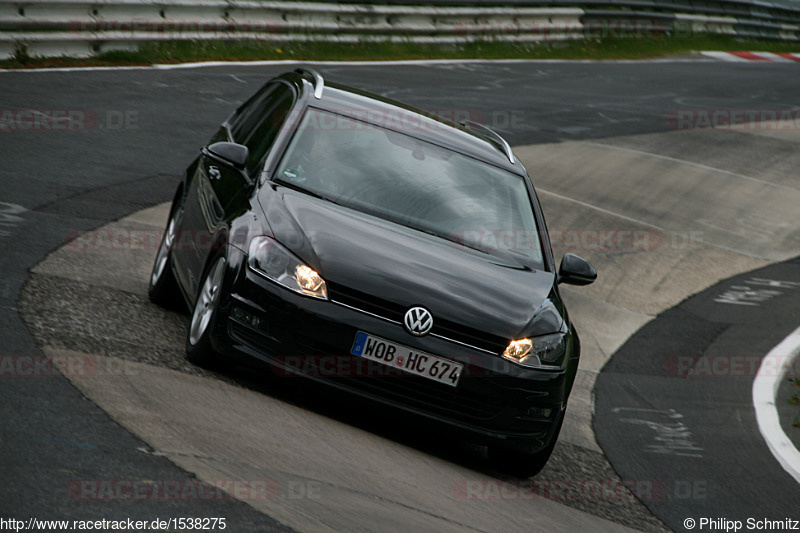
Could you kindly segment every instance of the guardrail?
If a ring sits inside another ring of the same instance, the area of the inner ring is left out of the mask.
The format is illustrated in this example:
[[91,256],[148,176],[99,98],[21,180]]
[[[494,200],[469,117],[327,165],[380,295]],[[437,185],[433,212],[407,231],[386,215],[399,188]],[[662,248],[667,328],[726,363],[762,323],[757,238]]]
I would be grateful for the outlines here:
[[314,40],[344,42],[387,40],[432,43],[450,43],[486,40],[529,42],[592,38],[646,38],[654,35],[712,33],[799,41],[800,37],[800,9],[759,2],[735,0],[545,0],[541,2],[503,0],[501,5],[473,0],[438,0],[435,5],[413,5],[414,1],[384,0],[384,4],[235,0],[0,0],[0,59],[17,55],[86,57],[112,50],[131,50],[146,42],[164,40],[256,40],[280,42]]

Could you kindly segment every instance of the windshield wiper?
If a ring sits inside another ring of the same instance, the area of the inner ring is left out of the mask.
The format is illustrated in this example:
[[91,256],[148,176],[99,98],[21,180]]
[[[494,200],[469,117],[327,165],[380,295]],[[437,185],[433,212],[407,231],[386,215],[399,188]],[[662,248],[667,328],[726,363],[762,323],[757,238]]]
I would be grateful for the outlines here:
[[277,184],[281,185],[301,193],[307,194],[315,198],[324,200],[332,203],[337,205],[341,205],[339,202],[326,195],[302,187],[298,185],[284,180],[279,178],[275,178],[271,180]]

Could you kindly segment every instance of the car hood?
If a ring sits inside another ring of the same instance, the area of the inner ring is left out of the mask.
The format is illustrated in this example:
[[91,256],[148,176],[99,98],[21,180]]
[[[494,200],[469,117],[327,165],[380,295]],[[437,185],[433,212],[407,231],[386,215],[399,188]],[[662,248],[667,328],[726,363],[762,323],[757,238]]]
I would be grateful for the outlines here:
[[[511,339],[524,335],[550,333],[562,326],[558,312],[554,318],[552,300],[559,300],[554,290],[554,273],[533,270],[516,262],[466,248],[461,245],[331,203],[278,185],[272,192],[264,206],[269,224],[276,239],[322,275],[328,284],[331,298],[337,300],[337,289],[355,291],[403,308],[422,306],[430,310],[435,320],[442,319],[495,336]],[[548,315],[546,320],[532,320],[540,308]]]

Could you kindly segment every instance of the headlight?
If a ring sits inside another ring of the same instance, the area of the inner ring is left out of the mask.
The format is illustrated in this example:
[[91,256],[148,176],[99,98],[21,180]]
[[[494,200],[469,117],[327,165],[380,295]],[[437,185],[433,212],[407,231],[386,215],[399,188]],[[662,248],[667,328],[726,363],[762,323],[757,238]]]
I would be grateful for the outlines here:
[[547,335],[524,339],[512,340],[503,353],[503,357],[516,363],[533,368],[552,369],[560,369],[566,350],[566,335],[561,332]]
[[265,236],[254,237],[249,243],[248,264],[251,269],[273,281],[285,287],[301,294],[327,300],[328,296],[325,282],[317,272],[303,263],[275,240]]

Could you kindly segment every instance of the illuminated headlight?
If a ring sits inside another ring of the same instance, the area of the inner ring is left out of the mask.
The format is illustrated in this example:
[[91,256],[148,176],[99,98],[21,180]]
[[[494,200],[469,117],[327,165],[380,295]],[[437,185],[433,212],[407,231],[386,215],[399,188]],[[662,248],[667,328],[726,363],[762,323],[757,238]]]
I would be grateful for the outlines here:
[[566,349],[566,335],[562,332],[538,337],[512,340],[501,356],[521,365],[534,368],[555,369],[560,368]]
[[327,288],[325,282],[317,272],[303,263],[275,240],[265,236],[260,236],[252,239],[249,246],[248,264],[251,269],[273,281],[285,287],[301,294],[321,299],[328,299]]

